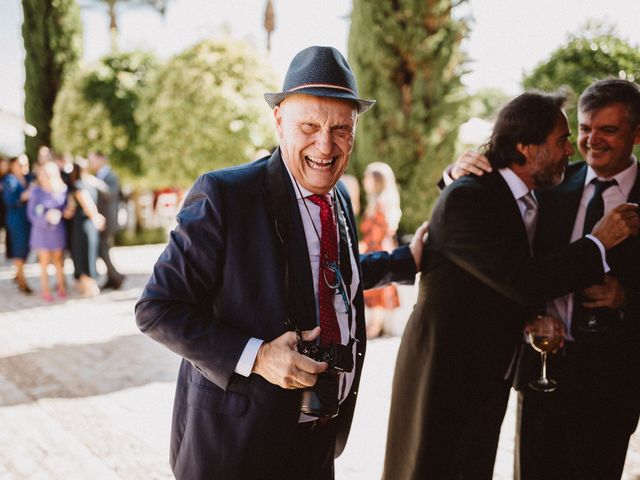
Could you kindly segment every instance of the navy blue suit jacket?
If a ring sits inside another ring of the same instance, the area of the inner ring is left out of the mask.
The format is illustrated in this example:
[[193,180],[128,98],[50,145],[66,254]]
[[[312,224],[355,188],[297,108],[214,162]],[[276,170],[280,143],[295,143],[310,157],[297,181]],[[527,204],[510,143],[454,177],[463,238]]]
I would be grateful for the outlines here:
[[[204,174],[195,182],[178,216],[179,226],[172,232],[169,244],[156,263],[153,274],[136,306],[137,325],[143,332],[183,357],[178,378],[172,426],[170,461],[177,479],[249,479],[278,478],[299,418],[300,390],[286,390],[270,383],[255,373],[246,378],[233,372],[248,340],[252,337],[270,341],[288,331],[287,317],[294,319],[301,329],[312,329],[316,324],[316,307],[310,265],[304,232],[292,184],[277,149],[273,155],[248,164]],[[379,253],[362,257],[361,284],[355,300],[357,328],[356,376],[348,398],[342,404],[337,418],[336,457],[343,450],[350,427],[366,345],[362,289],[394,280],[414,280],[415,267],[407,247],[391,254]],[[357,256],[356,226],[346,189],[338,185],[338,197],[347,218],[353,252]]]

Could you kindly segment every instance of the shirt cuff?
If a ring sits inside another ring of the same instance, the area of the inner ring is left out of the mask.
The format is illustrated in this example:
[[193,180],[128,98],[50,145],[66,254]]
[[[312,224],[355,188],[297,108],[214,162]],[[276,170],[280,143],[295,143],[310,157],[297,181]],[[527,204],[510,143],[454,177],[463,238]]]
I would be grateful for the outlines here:
[[596,237],[591,234],[588,234],[584,237],[588,238],[594,242],[598,247],[600,251],[604,273],[608,273],[611,270],[606,260],[606,251],[603,245]]
[[252,371],[258,351],[263,342],[264,341],[256,338],[251,338],[247,343],[236,365],[234,372],[249,378]]
[[454,180],[451,176],[452,169],[453,165],[448,165],[443,172],[442,177],[442,181],[444,184],[444,186],[447,186],[451,184]]

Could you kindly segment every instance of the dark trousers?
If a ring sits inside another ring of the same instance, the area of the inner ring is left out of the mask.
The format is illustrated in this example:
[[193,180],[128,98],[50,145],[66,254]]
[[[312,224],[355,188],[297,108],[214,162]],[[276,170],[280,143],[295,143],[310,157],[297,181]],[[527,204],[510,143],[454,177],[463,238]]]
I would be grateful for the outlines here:
[[[565,350],[548,356],[548,377],[557,380],[558,388],[555,392],[541,393],[524,386],[519,394],[518,409],[518,429],[516,444],[515,478],[519,480],[536,480],[542,478],[552,480],[618,480],[622,475],[629,439],[638,422],[639,403],[637,378],[638,364],[633,359],[633,352],[625,346],[624,342],[608,345],[597,341],[592,344],[568,344]],[[539,365],[539,355],[529,349],[523,352]]]
[[290,451],[283,455],[287,462],[281,478],[289,480],[334,480],[334,464],[335,442],[335,420],[329,420],[326,424],[313,426],[308,423],[299,424],[296,430]]
[[104,231],[100,232],[99,241],[98,256],[104,261],[107,271],[107,281],[117,283],[121,282],[122,274],[118,272],[114,265],[112,264],[109,251],[113,243],[113,235]]
[[[509,399],[510,385],[506,380],[494,379],[489,383],[479,385],[477,389],[482,389],[482,394],[474,394],[475,386],[449,384],[458,392],[457,396],[434,393],[428,409],[424,408],[417,396],[410,393],[410,386],[400,394],[394,392],[388,432],[383,480],[492,480],[493,472],[501,426]],[[443,393],[446,386],[442,385]]]
[[78,216],[74,218],[72,240],[72,258],[74,266],[74,278],[78,279],[82,274],[87,275],[92,278],[97,278],[96,261],[98,252],[99,238],[98,232],[90,220],[85,217]]
[[[492,479],[501,426],[503,421],[509,397],[510,389],[506,381],[504,384],[497,386],[490,396],[486,397],[485,402],[476,406],[477,408],[462,436],[460,437],[456,455],[450,469],[451,475],[446,477],[458,480],[488,480]],[[439,420],[446,423],[446,419]],[[428,478],[439,478],[436,476]]]

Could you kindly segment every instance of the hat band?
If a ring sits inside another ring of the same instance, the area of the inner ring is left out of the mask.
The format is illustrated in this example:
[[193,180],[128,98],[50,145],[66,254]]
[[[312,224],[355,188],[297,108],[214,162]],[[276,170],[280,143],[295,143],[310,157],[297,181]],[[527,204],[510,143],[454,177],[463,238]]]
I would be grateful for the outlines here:
[[351,89],[344,87],[332,84],[316,83],[306,84],[295,87],[288,90],[287,89],[287,93],[293,92],[301,89],[308,88],[331,88],[346,91],[354,95],[356,95]]

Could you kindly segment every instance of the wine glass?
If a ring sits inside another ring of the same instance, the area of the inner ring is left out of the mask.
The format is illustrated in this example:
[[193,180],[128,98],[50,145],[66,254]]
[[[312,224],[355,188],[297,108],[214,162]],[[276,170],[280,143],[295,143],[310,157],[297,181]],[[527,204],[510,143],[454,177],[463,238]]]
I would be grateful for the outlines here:
[[544,392],[553,392],[557,387],[557,383],[554,379],[547,378],[546,369],[547,352],[555,352],[562,342],[561,327],[559,330],[560,321],[554,317],[549,315],[538,315],[532,323],[527,326],[526,331],[529,342],[534,349],[541,354],[541,373],[539,378],[530,382],[529,387],[534,390]]

